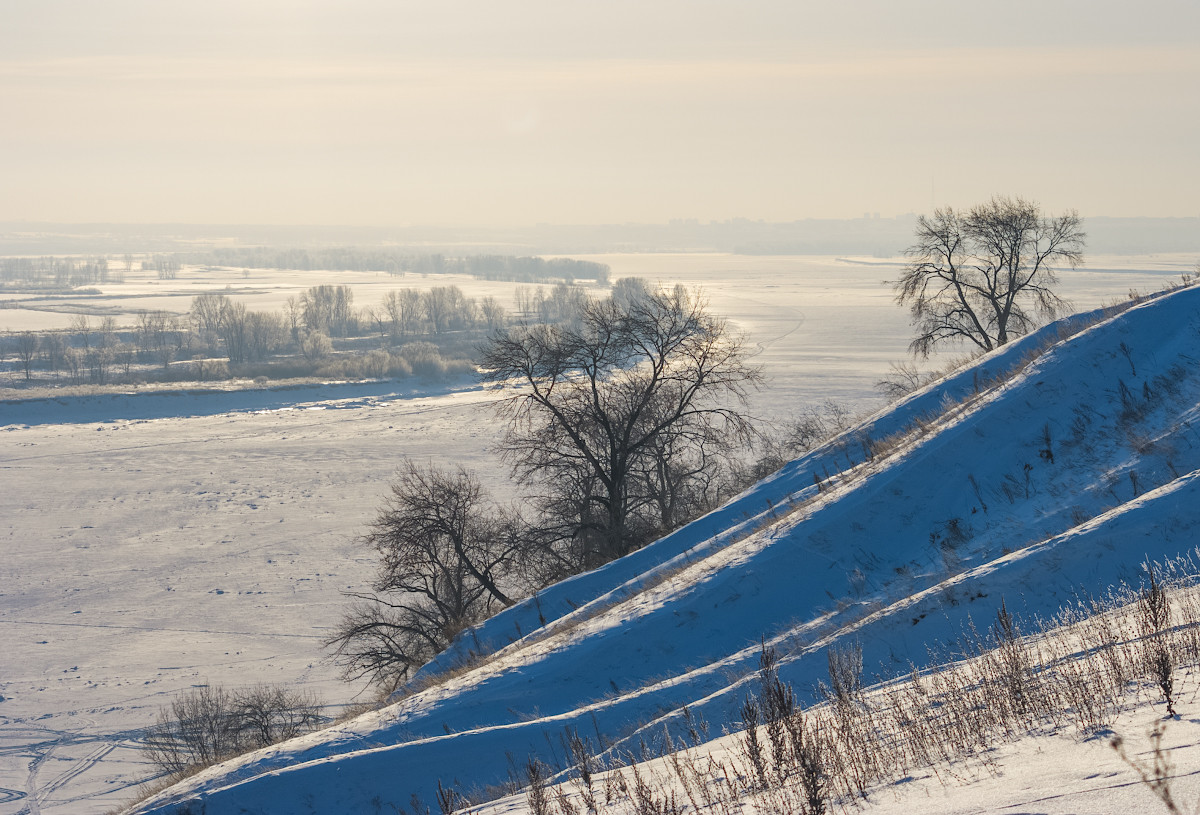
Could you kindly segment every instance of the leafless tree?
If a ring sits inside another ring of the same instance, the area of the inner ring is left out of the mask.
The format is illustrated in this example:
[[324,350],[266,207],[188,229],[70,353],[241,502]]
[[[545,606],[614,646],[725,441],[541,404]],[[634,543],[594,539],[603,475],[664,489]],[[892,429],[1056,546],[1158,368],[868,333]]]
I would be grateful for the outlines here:
[[914,364],[903,361],[894,361],[889,364],[889,372],[875,383],[875,388],[886,398],[890,400],[898,400],[917,390],[926,384],[928,378]]
[[284,308],[286,323],[290,331],[291,341],[296,343],[299,339],[301,326],[303,325],[303,307],[298,297],[294,296],[289,296],[285,302]]
[[114,317],[108,316],[103,318],[100,325],[97,329],[95,343],[98,348],[109,348],[113,346],[118,342],[117,329],[117,324]]
[[423,302],[425,313],[434,334],[440,334],[448,329],[454,305],[453,287],[434,287],[423,294]]
[[362,311],[362,315],[366,322],[375,326],[379,333],[381,343],[385,340],[390,322],[386,306],[366,306]]
[[523,323],[528,323],[531,319],[533,315],[533,295],[529,286],[524,285],[520,285],[514,288],[514,306],[519,321]]
[[225,295],[217,293],[204,293],[193,297],[190,311],[197,329],[204,338],[217,335],[220,331],[222,317],[229,300]]
[[381,684],[394,684],[447,646],[456,634],[496,610],[513,602],[505,582],[514,572],[516,556],[524,543],[514,524],[488,502],[477,479],[463,468],[448,471],[407,462],[391,487],[391,495],[363,540],[380,554],[380,568],[370,594],[352,594],[360,603],[352,608],[329,643],[350,677],[368,676]]
[[180,261],[177,257],[170,255],[156,255],[153,259],[153,266],[160,280],[173,280],[177,278],[181,265]]
[[480,302],[479,309],[481,318],[485,326],[488,331],[493,331],[503,327],[506,321],[506,313],[504,308],[494,296],[486,296]]
[[408,288],[389,292],[384,299],[384,304],[390,320],[390,332],[393,342],[410,335],[417,333],[420,327],[424,309],[421,293],[415,289]]
[[919,217],[915,244],[906,251],[910,261],[894,285],[898,304],[909,306],[917,334],[909,348],[916,354],[927,357],[936,345],[946,341],[967,341],[988,352],[1029,331],[1041,319],[1053,318],[1069,305],[1052,290],[1057,281],[1054,266],[1064,264],[1075,269],[1082,261],[1085,235],[1079,215],[1074,211],[1055,217],[1044,217],[1038,205],[1019,198],[996,197],[963,213],[949,208],[935,210],[933,217]]
[[228,692],[219,686],[205,685],[175,698],[170,707],[161,709],[156,723],[146,734],[143,751],[152,763],[169,774],[179,776],[195,768],[205,767],[238,752],[238,728],[230,713],[232,700]]
[[760,372],[746,362],[743,342],[728,335],[725,323],[707,313],[700,298],[678,286],[674,291],[658,291],[627,306],[611,299],[585,302],[577,328],[564,324],[521,326],[497,333],[481,350],[485,381],[501,384],[514,381],[525,387],[499,404],[500,415],[508,420],[506,450],[522,482],[588,487],[586,506],[580,506],[573,535],[585,539],[583,569],[623,555],[645,541],[638,533],[652,499],[639,484],[638,475],[670,436],[673,450],[693,449],[700,440],[719,433],[730,439],[749,435],[753,429],[741,411],[747,390],[760,382]]
[[93,329],[87,315],[83,314],[76,314],[71,317],[70,322],[70,328],[78,337],[79,344],[85,352],[91,349],[93,334]]
[[136,349],[131,343],[119,343],[113,347],[114,361],[121,366],[122,372],[127,378],[130,374],[136,355]]
[[230,363],[237,364],[245,362],[249,356],[250,334],[247,311],[244,303],[227,300],[223,305],[221,317],[219,322],[221,339],[225,342],[225,349]]
[[179,354],[180,331],[172,315],[167,311],[140,311],[138,315],[137,334],[139,346],[145,355],[161,363],[166,371]]
[[26,381],[30,381],[33,362],[39,347],[39,336],[31,331],[24,331],[17,335],[15,343],[16,351],[24,372]]
[[624,277],[617,280],[612,287],[611,296],[614,301],[627,308],[632,304],[652,294],[652,288],[643,277]]
[[42,361],[51,372],[57,372],[64,367],[68,345],[63,334],[56,332],[48,332],[41,338],[40,345]]
[[248,312],[246,316],[247,358],[258,360],[264,359],[285,345],[287,334],[287,328],[281,315],[271,312]]
[[353,299],[353,290],[348,286],[321,285],[310,288],[301,294],[300,301],[303,312],[303,320],[310,332],[319,332],[328,336],[349,336],[355,327],[356,316],[352,307]]

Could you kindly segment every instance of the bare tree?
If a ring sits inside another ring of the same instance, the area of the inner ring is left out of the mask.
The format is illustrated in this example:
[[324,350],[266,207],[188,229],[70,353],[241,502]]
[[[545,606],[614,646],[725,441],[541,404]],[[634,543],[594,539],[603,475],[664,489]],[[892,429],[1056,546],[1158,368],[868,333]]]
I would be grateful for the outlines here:
[[95,343],[98,348],[109,348],[113,346],[118,342],[117,329],[117,324],[114,317],[108,316],[103,318],[100,325],[96,331],[96,338]]
[[367,306],[363,308],[362,314],[367,323],[374,324],[379,332],[381,343],[386,339],[390,320],[385,304],[378,307],[374,306]]
[[585,538],[583,569],[625,554],[643,543],[644,513],[655,500],[642,489],[638,474],[656,454],[665,450],[695,450],[700,440],[718,433],[730,439],[751,435],[751,424],[735,406],[743,405],[747,390],[760,382],[759,371],[746,363],[743,342],[728,335],[724,322],[709,315],[698,297],[679,287],[672,291],[658,291],[625,305],[611,299],[584,302],[578,328],[567,325],[521,326],[497,333],[481,350],[485,381],[500,383],[516,380],[527,387],[499,403],[499,413],[509,421],[505,447],[519,478],[526,483],[589,485],[587,505],[580,507],[573,536]]
[[506,313],[504,308],[494,296],[485,296],[480,302],[479,309],[481,319],[488,331],[493,331],[503,327],[507,318]]
[[263,360],[286,344],[287,328],[281,315],[271,312],[246,312],[247,355],[249,359]]
[[403,337],[416,333],[420,325],[424,308],[421,293],[415,289],[408,288],[397,291],[391,291],[385,296],[384,305],[390,320],[390,332],[392,340],[396,341]]
[[368,676],[380,684],[393,685],[443,649],[463,629],[513,601],[503,583],[511,576],[522,541],[515,531],[516,524],[499,513],[487,500],[475,476],[461,468],[449,472],[432,467],[422,468],[406,462],[391,488],[391,495],[363,540],[380,554],[380,568],[370,594],[351,594],[360,602],[348,612],[336,634],[329,641],[349,677]]
[[179,356],[181,335],[180,327],[176,325],[174,317],[167,311],[138,311],[137,337],[140,349],[147,356],[161,363],[164,370],[169,369],[171,362]]
[[180,776],[193,769],[205,767],[238,752],[238,735],[236,723],[230,715],[232,700],[228,692],[219,686],[204,685],[175,698],[170,707],[161,709],[156,724],[147,731],[143,750],[149,760],[168,774]]
[[913,364],[903,361],[894,361],[889,364],[889,372],[876,382],[875,387],[885,398],[894,401],[902,398],[924,386],[929,378],[924,374]]
[[1080,218],[1074,210],[1057,217],[1043,217],[1038,205],[1019,198],[996,197],[961,214],[950,208],[935,210],[932,217],[920,216],[916,233],[917,242],[905,252],[911,260],[894,285],[898,304],[909,306],[917,334],[909,348],[916,354],[927,357],[937,344],[947,341],[967,341],[988,352],[1029,331],[1039,319],[1053,318],[1069,305],[1052,290],[1057,280],[1054,267],[1063,263],[1075,269],[1082,261],[1085,236]]
[[298,342],[300,335],[300,329],[303,324],[303,306],[299,298],[295,296],[289,296],[285,302],[285,315],[286,323],[289,329],[292,342]]
[[217,293],[204,293],[193,297],[190,311],[197,329],[204,339],[217,335],[220,331],[222,318],[226,307],[230,301],[225,295]]
[[90,350],[92,342],[93,330],[87,315],[83,314],[76,314],[71,317],[70,322],[70,328],[78,337],[79,344],[85,352]]
[[432,333],[437,334],[443,333],[448,328],[453,311],[455,299],[452,291],[453,287],[434,287],[423,294],[423,303],[426,316],[430,324]]
[[652,294],[652,288],[643,277],[624,277],[617,280],[612,286],[611,297],[616,301],[626,307]]
[[17,353],[22,365],[26,381],[30,381],[33,362],[39,347],[39,336],[31,331],[24,331],[17,335],[15,343]]
[[266,747],[316,729],[322,721],[319,699],[310,691],[292,690],[285,687],[261,684],[236,691],[233,695],[231,712],[236,722],[241,742],[248,748]]
[[303,311],[303,320],[310,332],[319,332],[328,336],[344,337],[349,335],[355,327],[356,320],[353,308],[353,290],[348,286],[321,285],[310,288],[300,295],[300,301]]
[[221,339],[224,341],[229,362],[233,364],[239,364],[245,362],[249,356],[250,336],[247,311],[244,303],[227,300],[223,305],[219,323]]
[[56,373],[64,367],[66,354],[68,347],[66,339],[62,333],[54,332],[47,332],[40,341],[41,355],[44,363],[49,370]]

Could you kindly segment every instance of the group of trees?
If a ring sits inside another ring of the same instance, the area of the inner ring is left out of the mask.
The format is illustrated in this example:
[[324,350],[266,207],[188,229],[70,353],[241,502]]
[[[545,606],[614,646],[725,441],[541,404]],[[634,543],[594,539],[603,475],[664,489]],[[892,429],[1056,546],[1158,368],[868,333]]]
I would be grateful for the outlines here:
[[35,366],[54,373],[65,372],[72,382],[90,381],[100,385],[111,382],[115,371],[127,376],[137,362],[160,365],[165,369],[171,362],[184,356],[192,346],[192,334],[184,319],[163,311],[144,311],[138,313],[135,327],[119,328],[114,317],[107,316],[97,320],[86,314],[73,315],[67,332],[21,332],[13,336],[12,344],[26,380],[31,380]]
[[132,257],[127,255],[124,264],[114,265],[105,257],[87,259],[52,257],[10,257],[0,258],[0,286],[12,287],[57,288],[75,287],[122,282],[132,267]]
[[[131,272],[134,264],[134,256],[127,253],[118,261],[114,262],[107,257],[100,257],[84,259],[53,257],[18,257],[0,258],[0,285],[9,286],[66,288],[102,284],[122,283]],[[141,260],[141,270],[154,270],[158,278],[164,280],[174,280],[183,266],[177,255],[155,255]]]
[[[329,366],[335,340],[362,353],[346,357],[344,375],[401,375],[423,365],[422,376],[438,373],[427,365],[431,350],[417,340],[486,333],[500,329],[513,320],[574,320],[587,295],[579,287],[557,284],[548,293],[542,288],[517,287],[518,313],[505,308],[495,297],[471,298],[454,284],[422,290],[409,288],[389,291],[379,304],[356,309],[351,286],[317,285],[289,298],[281,312],[253,310],[223,292],[210,292],[194,296],[187,316],[159,310],[138,311],[134,326],[118,327],[115,317],[73,316],[68,332],[20,332],[7,342],[28,382],[37,368],[57,373],[64,370],[73,382],[108,383],[116,370],[128,376],[134,364],[158,366],[166,376],[176,362],[192,360],[188,374],[202,380],[228,377],[231,367],[259,363],[289,354],[314,370]],[[362,341],[378,331],[378,343]],[[288,364],[287,371],[296,372],[296,364]],[[229,365],[221,362],[216,356],[226,356]],[[140,376],[152,375],[143,366]]]
[[743,412],[747,390],[758,385],[760,372],[747,362],[744,344],[687,289],[655,290],[640,283],[624,285],[614,296],[586,301],[574,322],[518,324],[494,333],[480,349],[484,381],[520,386],[497,407],[508,428],[503,445],[516,478],[530,492],[522,512],[495,506],[470,472],[406,464],[364,541],[379,553],[380,568],[370,594],[359,594],[331,642],[348,673],[393,686],[450,643],[455,635],[527,592],[622,556],[712,505],[730,485],[733,458],[755,430]]
[[[523,514],[494,506],[471,473],[406,464],[365,540],[381,557],[373,593],[355,595],[357,601],[330,642],[349,675],[393,686],[449,644],[456,635],[521,594],[620,557],[709,508],[731,490],[739,452],[757,434],[741,408],[761,375],[747,360],[744,344],[688,290],[653,290],[637,279],[622,279],[608,298],[572,300],[556,322],[526,320],[494,332],[479,351],[484,382],[519,386],[496,407],[507,428],[503,447],[516,479],[528,492]],[[1018,199],[997,198],[962,213],[946,208],[918,221],[917,238],[896,289],[898,303],[910,307],[917,333],[910,349],[925,357],[939,343],[958,340],[991,351],[1067,306],[1053,291],[1056,265],[1081,263],[1084,235],[1077,213],[1043,218],[1037,205]],[[806,448],[826,432],[846,427],[846,413],[835,406],[798,418],[782,446]],[[540,310],[518,296],[518,310],[527,316]]]

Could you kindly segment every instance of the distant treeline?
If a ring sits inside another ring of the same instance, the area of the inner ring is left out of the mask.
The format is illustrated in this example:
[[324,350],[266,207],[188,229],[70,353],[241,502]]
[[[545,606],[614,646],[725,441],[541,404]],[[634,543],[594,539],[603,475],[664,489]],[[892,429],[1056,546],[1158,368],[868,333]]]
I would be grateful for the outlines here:
[[0,285],[15,287],[20,286],[37,287],[41,286],[70,287],[118,282],[122,279],[125,266],[111,266],[107,258],[7,257],[0,259]]
[[[106,256],[93,258],[33,257],[0,257],[0,286],[12,289],[35,289],[40,290],[74,288],[94,284],[122,283],[134,267],[134,256],[128,253],[114,260]],[[155,270],[159,279],[175,279],[181,267],[178,256],[158,254],[140,259],[141,270]]]
[[572,282],[576,280],[593,280],[599,283],[608,283],[609,268],[606,264],[563,258],[522,257],[499,255],[472,255],[457,257],[440,254],[414,254],[410,252],[338,247],[320,249],[222,248],[187,258],[190,263],[257,269],[378,271],[394,274],[412,273],[435,274],[467,274],[487,279],[526,282]]

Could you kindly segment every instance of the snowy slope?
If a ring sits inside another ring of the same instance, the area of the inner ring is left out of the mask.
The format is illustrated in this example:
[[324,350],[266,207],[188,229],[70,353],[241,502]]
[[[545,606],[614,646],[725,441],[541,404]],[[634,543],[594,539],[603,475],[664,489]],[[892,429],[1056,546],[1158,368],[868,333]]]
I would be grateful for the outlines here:
[[[1063,339],[1056,325],[985,358],[980,364],[881,413],[839,440],[793,463],[721,509],[622,561],[559,585],[483,625],[425,674],[461,663],[471,650],[496,651],[475,668],[458,670],[438,685],[355,721],[217,766],[143,804],[139,811],[172,812],[187,799],[202,798],[208,812],[358,812],[407,803],[414,792],[430,802],[438,780],[471,789],[501,782],[506,776],[507,754],[536,753],[553,765],[564,728],[594,734],[617,751],[658,737],[686,704],[713,723],[732,721],[763,637],[783,654],[781,676],[803,692],[824,674],[827,645],[847,637],[863,643],[865,665],[885,675],[926,659],[926,645],[952,639],[971,616],[990,617],[1001,602],[1027,613],[1053,611],[1081,591],[1095,591],[1132,572],[1144,560],[1192,549],[1200,537],[1200,289],[1194,287],[1149,300]],[[992,376],[1032,359],[1002,385],[989,385]]]

